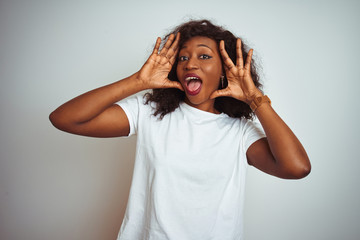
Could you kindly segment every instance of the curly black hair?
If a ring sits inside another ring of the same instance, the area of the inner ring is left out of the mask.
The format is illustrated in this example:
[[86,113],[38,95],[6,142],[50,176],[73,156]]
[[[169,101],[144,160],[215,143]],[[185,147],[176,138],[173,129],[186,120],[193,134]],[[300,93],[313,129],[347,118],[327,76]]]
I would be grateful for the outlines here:
[[[164,44],[171,34],[176,34],[180,32],[179,48],[181,48],[185,42],[196,36],[202,36],[210,38],[214,40],[219,44],[222,39],[225,43],[225,48],[229,56],[234,63],[236,62],[236,45],[237,37],[235,36],[229,31],[220,26],[216,26],[208,20],[192,20],[178,26],[171,32],[165,36],[163,42]],[[156,102],[154,116],[160,115],[161,120],[165,115],[174,111],[185,98],[185,93],[179,89],[173,88],[168,88],[164,89],[154,89],[150,92],[145,94],[146,104],[150,102]],[[217,111],[225,113],[229,116],[235,118],[240,118],[253,119],[254,115],[248,104],[239,100],[229,97],[219,97],[215,99],[214,107]],[[255,86],[260,89],[261,85],[254,60],[252,60],[250,72]],[[179,81],[177,77],[176,71],[178,60],[176,60],[168,76],[171,81]],[[247,58],[249,47],[242,42],[241,48],[243,56],[243,60]],[[225,81],[224,88],[227,88],[227,80],[225,75]]]

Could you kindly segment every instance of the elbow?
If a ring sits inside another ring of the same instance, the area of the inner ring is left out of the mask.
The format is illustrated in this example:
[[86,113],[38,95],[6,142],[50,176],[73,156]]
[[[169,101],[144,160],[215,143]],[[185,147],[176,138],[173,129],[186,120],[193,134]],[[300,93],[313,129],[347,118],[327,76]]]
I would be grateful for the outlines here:
[[305,177],[309,175],[311,171],[311,166],[310,162],[309,162],[304,169],[304,176],[302,177]]
[[67,125],[65,119],[64,121],[64,117],[56,110],[49,115],[49,119],[53,126],[60,130],[65,131]]
[[60,119],[60,118],[56,112],[56,110],[54,111],[49,115],[49,119],[52,125],[57,128],[60,129],[60,124],[61,126],[60,121],[61,123]]
[[310,174],[311,170],[311,164],[309,159],[305,151],[301,154],[293,155],[291,159],[288,159],[287,163],[289,164],[287,167],[289,175],[288,174],[287,178],[292,179],[300,179],[304,178]]
[[308,163],[299,164],[295,168],[294,166],[290,172],[289,170],[289,175],[285,178],[294,179],[300,179],[304,178],[310,174],[311,170],[311,165],[309,161],[306,162]]
[[297,170],[293,175],[293,179],[300,179],[304,178],[310,174],[311,170],[311,166],[310,164],[305,166],[304,166],[300,169]]
[[58,109],[56,109],[56,110],[51,113],[50,112],[49,119],[50,121],[53,126],[59,130],[66,132],[75,134],[79,134],[79,131],[82,125],[73,120],[73,118],[69,117],[69,114],[65,113],[62,111]]
[[50,123],[51,122],[54,126],[54,124],[56,121],[56,116],[55,111],[53,112],[51,112],[49,116]]

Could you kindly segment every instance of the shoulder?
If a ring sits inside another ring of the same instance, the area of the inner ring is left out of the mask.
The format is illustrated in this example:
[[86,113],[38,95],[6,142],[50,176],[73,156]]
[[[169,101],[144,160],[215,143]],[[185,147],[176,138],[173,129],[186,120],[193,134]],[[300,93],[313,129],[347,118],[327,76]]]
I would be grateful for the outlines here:
[[120,102],[115,103],[125,110],[125,112],[130,113],[130,112],[135,113],[139,113],[139,111],[149,111],[154,108],[154,103],[152,102],[148,102],[147,103],[146,98],[144,93],[140,93],[133,95],[119,101]]

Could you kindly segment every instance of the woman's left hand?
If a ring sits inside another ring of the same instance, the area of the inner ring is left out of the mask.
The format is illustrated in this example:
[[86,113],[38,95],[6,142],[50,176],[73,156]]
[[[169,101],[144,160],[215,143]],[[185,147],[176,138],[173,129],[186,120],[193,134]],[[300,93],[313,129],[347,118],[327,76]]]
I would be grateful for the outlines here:
[[236,55],[237,53],[236,66],[226,52],[225,47],[224,40],[220,41],[219,49],[224,63],[224,67],[226,75],[228,82],[228,86],[224,89],[217,90],[212,93],[210,97],[212,99],[217,97],[224,96],[232,97],[239,100],[244,102],[250,105],[255,97],[263,95],[259,89],[255,85],[252,79],[250,70],[251,68],[251,61],[253,52],[252,48],[248,53],[245,65],[244,64],[241,47],[241,41],[238,37],[236,47]]

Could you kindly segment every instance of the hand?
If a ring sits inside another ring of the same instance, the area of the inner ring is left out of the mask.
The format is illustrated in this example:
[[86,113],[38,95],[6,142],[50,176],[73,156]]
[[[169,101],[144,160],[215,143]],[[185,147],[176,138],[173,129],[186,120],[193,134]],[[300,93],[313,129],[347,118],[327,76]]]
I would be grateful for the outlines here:
[[177,88],[184,91],[182,85],[178,82],[169,80],[168,75],[176,59],[175,60],[178,50],[178,44],[180,36],[179,32],[176,37],[172,33],[169,37],[162,49],[159,51],[161,40],[158,36],[153,52],[138,73],[137,78],[140,82],[144,86],[149,89],[160,88]]
[[252,79],[250,70],[251,68],[251,61],[253,52],[252,48],[248,53],[246,61],[244,66],[241,48],[241,40],[237,38],[236,51],[237,58],[235,66],[225,49],[224,40],[220,41],[220,52],[223,59],[225,72],[228,82],[227,88],[214,91],[209,98],[213,99],[217,97],[224,96],[232,97],[239,100],[244,102],[250,105],[254,98],[262,95],[261,91],[256,87]]

